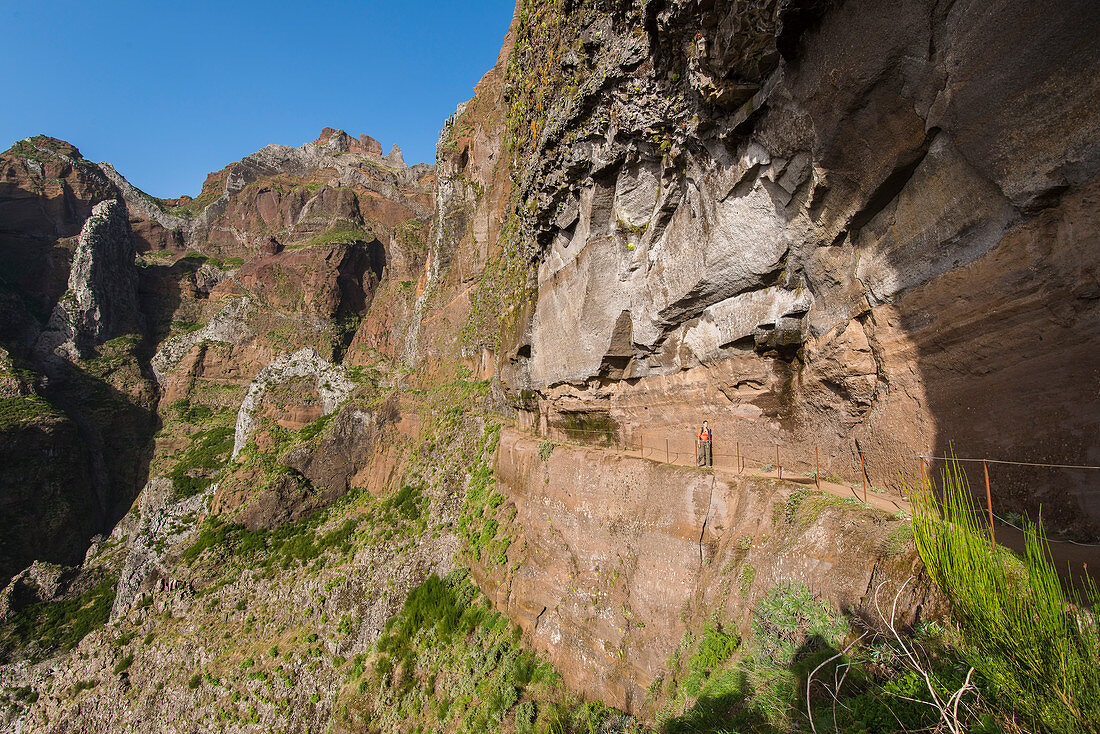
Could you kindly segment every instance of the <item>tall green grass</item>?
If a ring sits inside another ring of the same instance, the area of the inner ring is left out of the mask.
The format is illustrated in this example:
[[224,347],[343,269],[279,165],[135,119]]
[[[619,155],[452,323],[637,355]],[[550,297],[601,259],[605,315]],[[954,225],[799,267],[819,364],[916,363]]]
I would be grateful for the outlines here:
[[955,460],[943,471],[941,485],[922,484],[912,490],[914,538],[921,558],[934,580],[952,600],[954,617],[964,638],[964,656],[984,680],[983,695],[1007,715],[1022,717],[1038,730],[1060,733],[1100,732],[1100,630],[1098,626],[1100,595],[1090,581],[1083,594],[1063,586],[1050,555],[1049,545],[1040,524],[1027,523],[1025,556],[1021,559],[992,545],[988,526],[973,504],[968,480]]

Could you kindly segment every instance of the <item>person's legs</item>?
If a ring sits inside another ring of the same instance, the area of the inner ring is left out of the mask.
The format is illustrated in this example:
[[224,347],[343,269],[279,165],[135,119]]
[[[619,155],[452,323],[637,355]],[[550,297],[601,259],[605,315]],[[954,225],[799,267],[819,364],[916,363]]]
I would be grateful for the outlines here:
[[708,468],[712,466],[712,441],[707,441],[703,443],[704,450],[703,451],[705,458],[705,464]]

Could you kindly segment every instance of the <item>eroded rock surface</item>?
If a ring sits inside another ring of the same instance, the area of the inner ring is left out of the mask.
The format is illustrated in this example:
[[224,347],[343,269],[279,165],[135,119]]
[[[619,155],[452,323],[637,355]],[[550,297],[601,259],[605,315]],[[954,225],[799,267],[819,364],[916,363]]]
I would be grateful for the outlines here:
[[232,456],[236,456],[247,442],[252,430],[255,413],[262,402],[265,394],[273,384],[298,378],[308,378],[313,381],[318,398],[318,408],[320,415],[327,415],[333,412],[354,388],[353,382],[348,378],[346,370],[323,359],[311,349],[307,348],[277,359],[260,371],[249,387],[244,400],[238,412]]
[[[753,603],[776,584],[803,583],[830,604],[880,624],[873,593],[880,581],[897,590],[910,576],[921,576],[914,546],[887,549],[887,539],[897,522],[832,497],[802,495],[796,486],[768,480],[668,466],[631,456],[569,446],[556,446],[548,458],[539,457],[539,442],[516,432],[504,433],[497,459],[497,473],[521,534],[507,569],[478,570],[493,597],[577,688],[625,710],[641,712],[649,685],[666,671],[668,660],[693,619],[718,616],[747,634]],[[922,578],[899,601],[898,618],[909,624],[937,611],[940,601],[928,579]]]
[[[141,333],[142,327],[137,298],[137,274],[130,228],[125,209],[119,200],[109,200],[96,205],[81,231],[69,276],[69,287],[55,307],[43,337],[45,344],[40,346],[50,351],[57,349],[74,358],[87,357],[96,344],[126,333]],[[62,343],[53,345],[60,338]]]
[[[917,455],[943,455],[952,444],[961,455],[1076,464],[1094,463],[1079,437],[1099,434],[1100,405],[1078,387],[1095,379],[1087,354],[1100,354],[1093,300],[1059,296],[1066,280],[1095,283],[1097,234],[1080,221],[1100,169],[1095,100],[1100,59],[1085,50],[1100,21],[1094,4],[1038,5],[1008,1],[942,8],[933,3],[720,5],[698,14],[691,3],[622,3],[614,14],[576,10],[580,55],[561,75],[541,133],[532,137],[520,186],[525,226],[537,252],[536,299],[503,359],[505,385],[514,396],[534,389],[542,399],[532,424],[560,421],[580,410],[614,416],[626,433],[651,428],[674,437],[707,416],[727,441],[786,445],[804,466],[816,447],[846,476],[859,476],[852,440],[878,455],[882,475],[915,471]],[[993,491],[1000,509],[1035,512],[1042,495],[1045,515],[1066,530],[1095,533],[1100,510],[1087,496],[1093,480],[1034,472],[1002,474]],[[1017,365],[1021,328],[1053,361],[1028,367],[1054,393],[1079,396],[1050,412],[1046,402],[1017,399],[1037,389]],[[1080,266],[1062,272],[1056,255],[1039,279],[1025,276],[1003,253],[1018,248],[1049,251],[1053,239],[1081,256]],[[1002,343],[1001,357],[944,353],[961,328],[976,342]],[[943,373],[969,373],[966,393],[946,389]],[[1036,289],[1063,306],[1059,315],[1031,301]],[[756,387],[713,390],[715,373],[730,375],[723,383]],[[659,388],[658,375],[679,383],[675,398]],[[1029,104],[1054,93],[1059,104]],[[1026,480],[1035,494],[1029,501],[1019,489]]]

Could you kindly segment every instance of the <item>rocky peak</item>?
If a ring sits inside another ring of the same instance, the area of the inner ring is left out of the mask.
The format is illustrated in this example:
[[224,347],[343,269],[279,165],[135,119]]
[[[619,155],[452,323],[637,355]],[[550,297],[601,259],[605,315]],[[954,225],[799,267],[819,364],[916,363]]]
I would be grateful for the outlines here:
[[347,134],[344,130],[325,127],[313,144],[319,147],[331,149],[334,154],[347,153],[366,155],[382,156],[382,147],[379,141],[365,134],[361,135],[358,140]]
[[85,160],[77,147],[66,141],[44,135],[38,135],[22,139],[13,146],[9,152],[16,156],[40,161],[44,158],[52,158],[74,162]]
[[186,218],[180,227],[188,246],[199,250],[212,245],[222,255],[251,255],[258,237],[273,234],[286,245],[313,240],[328,231],[361,230],[388,239],[396,226],[414,219],[424,223],[431,219],[431,190],[433,166],[422,164],[406,166],[397,147],[384,157],[379,142],[365,135],[356,140],[343,131],[326,127],[316,140],[299,147],[271,144],[207,178],[200,196],[169,210]]
[[391,147],[391,151],[385,158],[388,165],[398,168],[406,168],[401,149],[395,144]]

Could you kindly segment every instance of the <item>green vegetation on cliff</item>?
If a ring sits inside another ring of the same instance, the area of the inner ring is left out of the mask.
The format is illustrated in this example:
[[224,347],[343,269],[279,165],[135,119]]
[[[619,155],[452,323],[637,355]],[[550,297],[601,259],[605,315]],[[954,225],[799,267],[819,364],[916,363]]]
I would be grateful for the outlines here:
[[1043,731],[1064,733],[1100,730],[1100,594],[1089,579],[1083,595],[1072,589],[1067,590],[1054,567],[1041,523],[1028,523],[1025,556],[1021,559],[990,544],[986,521],[975,509],[965,474],[956,462],[945,469],[940,487],[918,486],[914,508],[914,534],[924,565],[953,601],[953,617],[959,625],[961,654],[979,676],[978,688],[1006,717],[1018,715]]
[[207,520],[194,543],[181,553],[181,559],[190,564],[208,551],[214,553],[211,562],[221,563],[233,559],[244,562],[247,566],[270,569],[277,566],[287,570],[294,563],[307,565],[328,551],[338,557],[346,556],[353,551],[353,536],[359,523],[359,518],[351,517],[327,532],[318,532],[318,528],[330,518],[330,511],[321,510],[296,522],[283,524],[273,530],[262,528],[250,529],[238,523],[224,521],[216,517]]
[[64,414],[59,411],[47,401],[35,395],[26,395],[13,397],[0,398],[0,431],[5,431],[23,425],[51,418],[63,418]]
[[83,592],[75,591],[56,600],[30,602],[13,615],[10,627],[3,636],[0,650],[5,654],[11,653],[17,645],[33,652],[38,657],[70,649],[82,640],[89,632],[102,626],[108,619],[115,596],[116,577],[107,577]]
[[[206,430],[199,431],[192,435],[190,444],[168,476],[172,480],[177,495],[180,499],[204,492],[215,480],[216,474],[220,472],[233,446],[234,428],[232,424],[216,426]],[[231,415],[230,411],[222,411],[226,415]]]
[[471,350],[488,349],[495,352],[499,350],[502,342],[502,332],[513,331],[520,326],[521,312],[534,300],[534,294],[527,291],[528,274],[531,267],[521,236],[518,217],[510,215],[503,226],[498,239],[499,252],[486,267],[477,288],[471,293],[469,314],[461,332],[464,345]]
[[[662,734],[746,732],[769,734],[809,729],[811,716],[817,731],[887,734],[931,730],[941,722],[927,683],[945,699],[964,685],[967,676],[953,639],[937,623],[924,623],[895,637],[888,631],[876,632],[880,625],[843,614],[816,598],[804,584],[789,584],[770,589],[751,609],[751,632],[743,642],[718,619],[708,620],[697,633],[688,632],[671,658],[667,677],[658,679],[650,690],[654,700],[665,699],[656,728]],[[964,723],[969,731],[998,731],[987,707],[971,694],[960,709]]]
[[457,569],[441,579],[433,574],[410,592],[401,610],[388,622],[375,647],[372,675],[362,678],[343,706],[345,723],[371,731],[453,731],[474,734],[493,732],[588,734],[595,731],[618,732],[631,725],[629,718],[600,704],[583,702],[568,692],[551,665],[524,649],[519,629],[500,613],[492,610],[489,601],[470,582],[465,569]]

